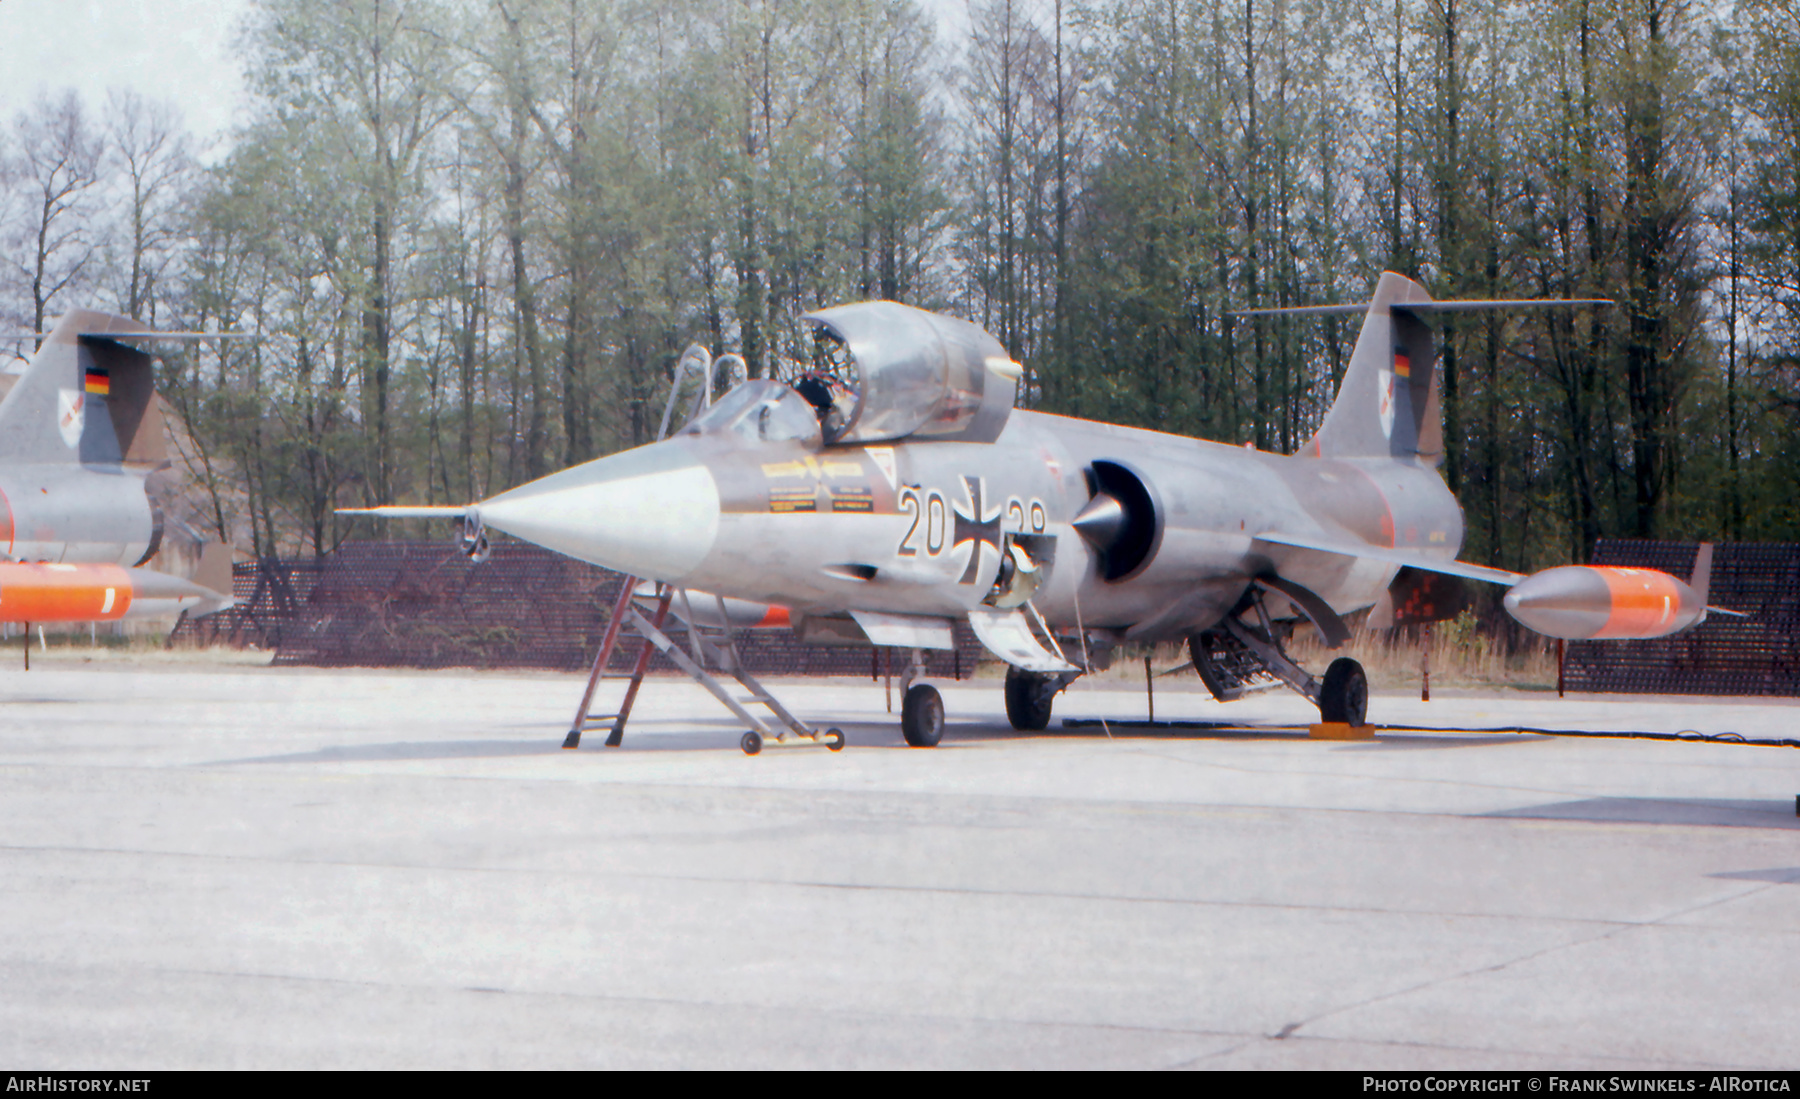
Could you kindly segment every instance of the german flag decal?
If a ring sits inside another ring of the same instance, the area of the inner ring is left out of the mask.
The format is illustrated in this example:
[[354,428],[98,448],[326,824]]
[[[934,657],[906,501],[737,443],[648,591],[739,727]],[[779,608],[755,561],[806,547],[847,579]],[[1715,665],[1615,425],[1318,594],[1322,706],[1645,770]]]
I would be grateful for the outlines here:
[[85,393],[104,397],[109,395],[110,389],[110,380],[108,372],[102,368],[89,368],[85,371],[84,380]]

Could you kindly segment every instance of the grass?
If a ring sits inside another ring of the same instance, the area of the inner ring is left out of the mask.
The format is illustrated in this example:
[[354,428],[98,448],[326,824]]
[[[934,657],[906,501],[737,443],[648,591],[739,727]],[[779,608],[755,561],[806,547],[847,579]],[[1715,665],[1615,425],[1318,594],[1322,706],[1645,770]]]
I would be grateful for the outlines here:
[[[1476,627],[1475,617],[1467,612],[1459,618],[1434,625],[1429,634],[1429,667],[1433,687],[1508,688],[1553,691],[1557,680],[1557,654],[1554,640],[1535,641],[1512,652]],[[1325,650],[1310,628],[1289,649],[1303,666],[1320,673],[1336,656],[1350,656],[1362,663],[1372,689],[1416,689],[1420,686],[1425,635],[1421,630],[1384,631],[1356,630],[1348,644],[1338,651]]]
[[[1545,640],[1512,652],[1479,629],[1475,616],[1467,612],[1453,620],[1436,624],[1430,631],[1429,675],[1434,688],[1509,688],[1529,690],[1554,690],[1557,676],[1555,641]],[[1327,650],[1309,626],[1298,630],[1286,649],[1295,661],[1315,675],[1322,675],[1333,659],[1347,655],[1362,663],[1372,690],[1419,690],[1424,631],[1355,629],[1350,641],[1338,650]],[[1096,681],[1142,682],[1144,657],[1149,656],[1158,676],[1189,661],[1185,644],[1123,645],[1110,668],[1093,676]],[[1158,687],[1202,686],[1190,669],[1158,679]]]

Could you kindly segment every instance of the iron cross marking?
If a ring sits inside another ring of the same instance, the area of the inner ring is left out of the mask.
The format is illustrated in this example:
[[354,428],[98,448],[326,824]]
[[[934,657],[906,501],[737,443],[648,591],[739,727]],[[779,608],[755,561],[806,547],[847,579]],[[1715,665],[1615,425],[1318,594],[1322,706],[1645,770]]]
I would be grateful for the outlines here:
[[955,519],[952,550],[966,542],[974,542],[967,567],[958,584],[976,583],[980,569],[981,548],[984,544],[993,546],[997,555],[1001,549],[999,543],[1003,509],[996,507],[991,517],[987,516],[985,496],[985,478],[962,476],[971,509],[966,513],[960,504],[955,506]]

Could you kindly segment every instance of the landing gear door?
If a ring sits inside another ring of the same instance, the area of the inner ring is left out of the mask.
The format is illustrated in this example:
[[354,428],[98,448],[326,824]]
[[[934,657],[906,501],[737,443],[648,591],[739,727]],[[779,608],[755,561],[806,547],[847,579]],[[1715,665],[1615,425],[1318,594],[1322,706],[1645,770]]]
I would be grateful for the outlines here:
[[1028,671],[1047,674],[1076,672],[1080,669],[1046,650],[1034,634],[1022,609],[1003,610],[979,607],[969,611],[969,623],[978,640],[992,653],[1010,665]]

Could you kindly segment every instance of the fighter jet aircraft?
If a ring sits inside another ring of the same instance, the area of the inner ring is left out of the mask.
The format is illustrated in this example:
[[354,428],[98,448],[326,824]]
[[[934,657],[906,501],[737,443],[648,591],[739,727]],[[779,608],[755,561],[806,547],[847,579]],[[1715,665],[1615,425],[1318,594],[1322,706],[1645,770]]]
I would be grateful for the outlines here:
[[1463,579],[1516,586],[1507,605],[1525,624],[1557,636],[1661,636],[1703,619],[1706,593],[1649,570],[1566,567],[1530,577],[1462,562],[1463,513],[1436,470],[1442,451],[1432,316],[1443,311],[1609,304],[1597,301],[1433,301],[1419,283],[1385,272],[1368,304],[1292,310],[1365,314],[1360,334],[1337,396],[1315,435],[1291,455],[1014,408],[1020,365],[981,327],[893,302],[863,302],[810,313],[816,353],[784,378],[743,381],[668,439],[583,464],[462,508],[366,508],[370,514],[462,516],[464,545],[479,553],[485,526],[684,594],[675,612],[716,625],[783,623],[805,639],[900,647],[916,654],[903,686],[902,732],[912,746],[936,745],[945,721],[940,693],[919,678],[922,649],[951,647],[952,625],[962,621],[1007,668],[1004,699],[1016,729],[1044,729],[1056,694],[1122,643],[1185,640],[1202,681],[1222,701],[1277,680],[1318,704],[1324,722],[1364,723],[1367,681],[1357,661],[1341,656],[1317,678],[1290,659],[1283,645],[1298,622],[1309,621],[1332,649],[1350,637],[1343,616],[1369,607],[1377,624],[1435,620],[1458,612]]
[[157,332],[128,318],[79,309],[61,317],[0,402],[0,622],[102,621],[212,612],[231,605],[229,547],[206,546],[195,582],[140,566],[158,552],[163,534],[163,516],[145,489],[148,475],[169,466],[149,355],[131,345],[136,342],[213,338],[209,334]]

